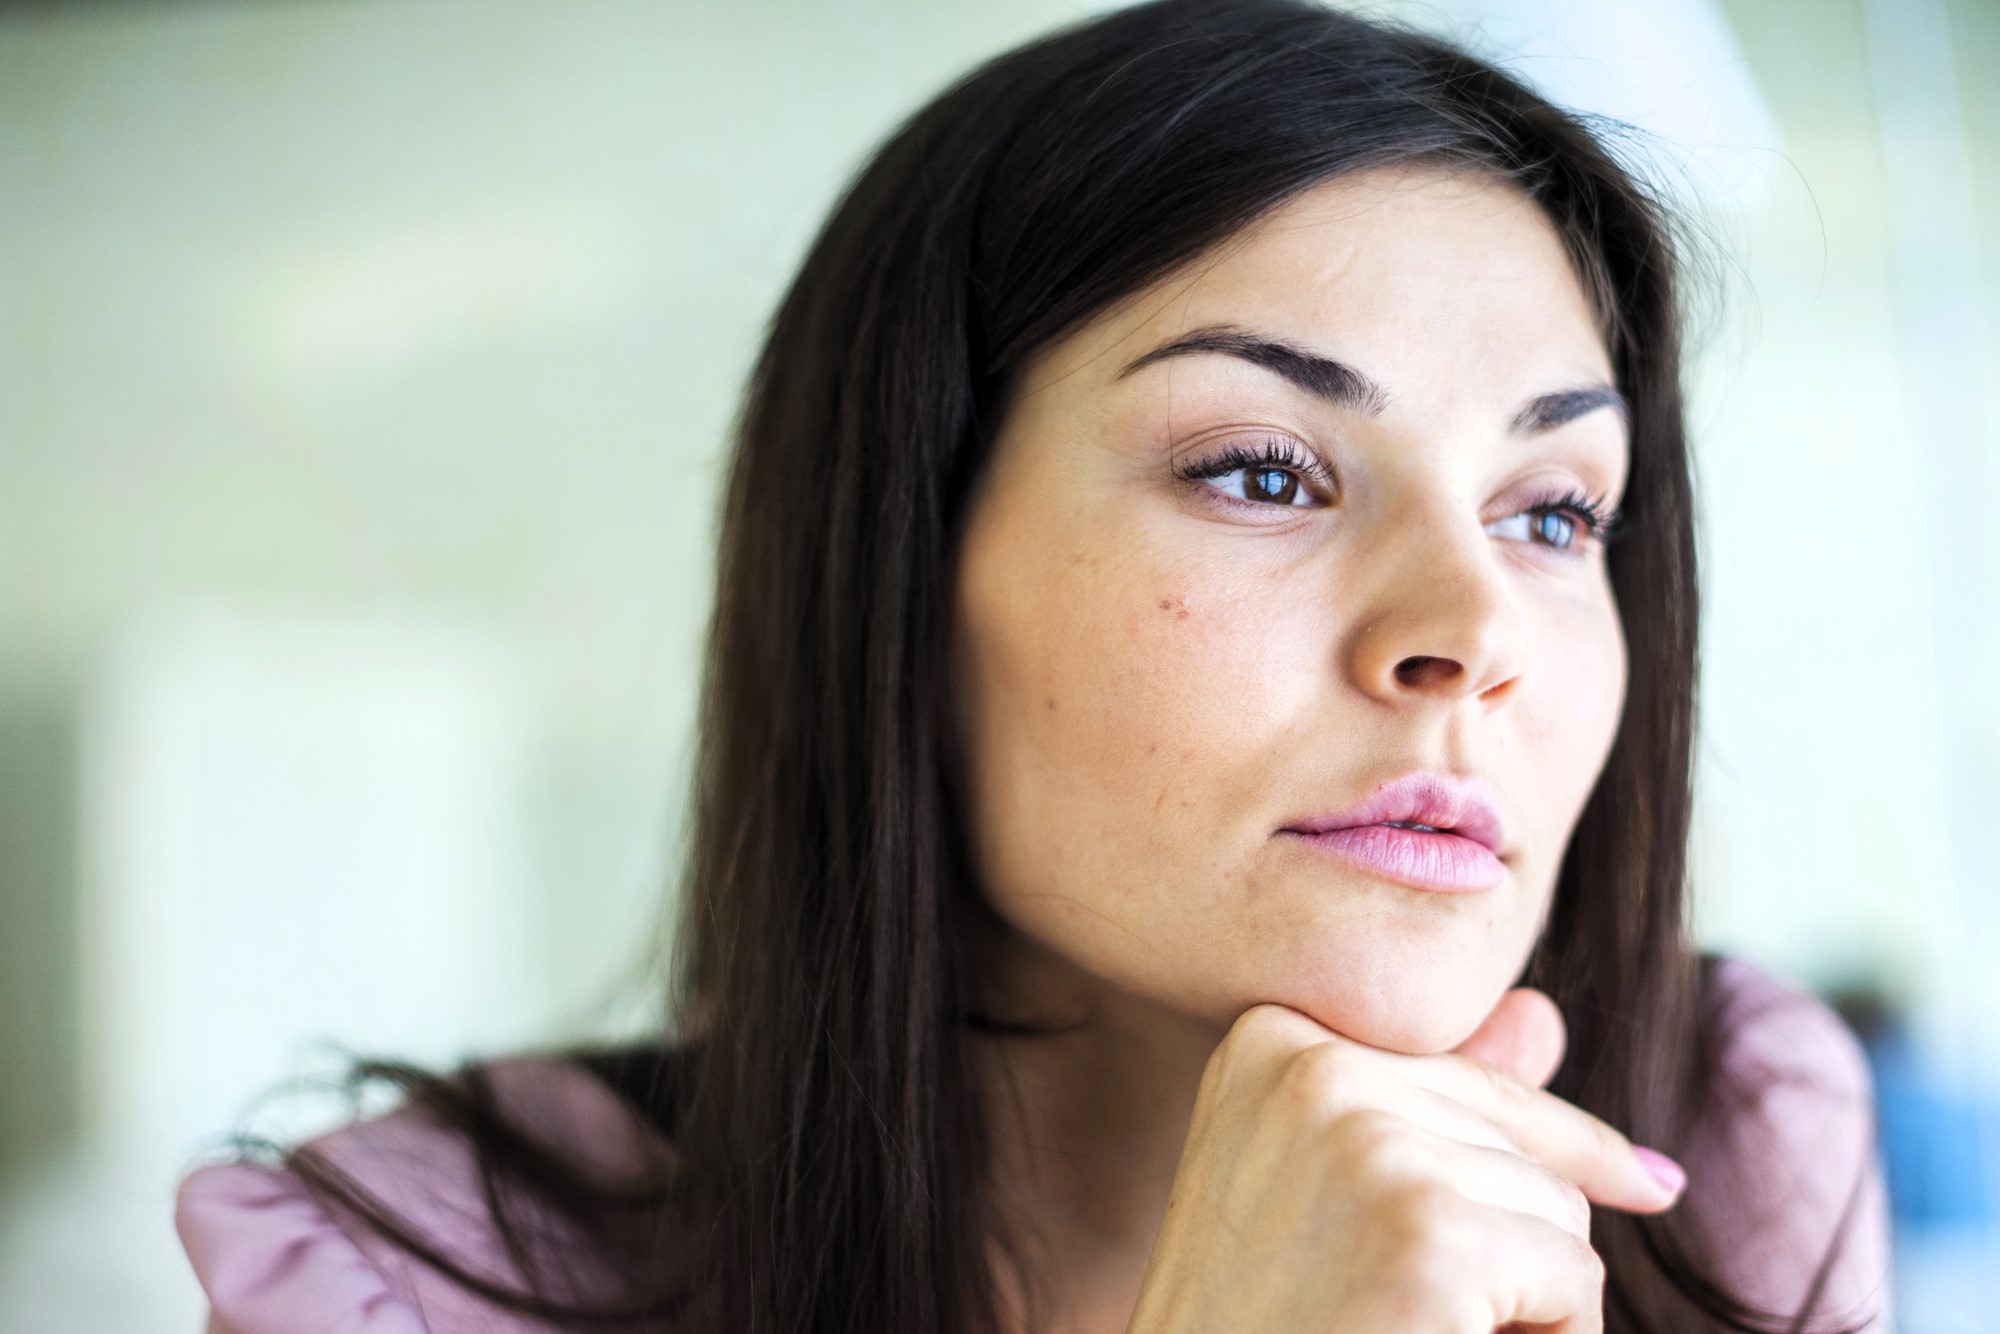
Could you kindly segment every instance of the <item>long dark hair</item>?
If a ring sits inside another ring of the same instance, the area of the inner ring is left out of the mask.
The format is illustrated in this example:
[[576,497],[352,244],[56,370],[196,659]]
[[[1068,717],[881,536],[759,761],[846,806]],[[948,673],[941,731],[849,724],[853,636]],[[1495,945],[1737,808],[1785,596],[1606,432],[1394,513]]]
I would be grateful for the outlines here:
[[[982,1027],[964,942],[980,906],[947,786],[947,650],[956,542],[968,495],[1017,375],[1036,351],[1312,186],[1364,168],[1412,164],[1485,172],[1514,183],[1546,210],[1593,301],[1630,418],[1631,464],[1624,527],[1608,561],[1630,659],[1628,698],[1613,750],[1569,844],[1547,925],[1524,979],[1552,995],[1569,1024],[1570,1050],[1553,1089],[1647,1142],[1676,1152],[1719,1097],[1718,1024],[1683,922],[1696,668],[1696,547],[1681,398],[1676,249],[1661,211],[1585,126],[1491,66],[1439,41],[1293,0],[1160,0],[1056,33],[984,64],[914,115],[882,146],[838,203],[776,313],[749,387],[722,504],[719,567],[675,976],[675,1024],[655,1045],[577,1057],[626,1096],[673,1148],[651,1181],[613,1190],[509,1126],[479,1069],[440,1079],[395,1069],[417,1103],[474,1140],[499,1222],[520,1259],[519,1202],[532,1202],[613,1260],[617,1291],[591,1299],[543,1282],[524,1292],[467,1270],[310,1151],[292,1158],[307,1180],[425,1259],[500,1303],[568,1325],[744,1331],[972,1331],[993,1328],[981,1110],[968,1072],[968,1031]],[[1617,1332],[1803,1328],[1804,1313],[1762,1317],[1717,1280],[1714,1247],[1681,1209],[1655,1219],[1600,1212],[1592,1237],[1607,1266],[1606,1328]]]

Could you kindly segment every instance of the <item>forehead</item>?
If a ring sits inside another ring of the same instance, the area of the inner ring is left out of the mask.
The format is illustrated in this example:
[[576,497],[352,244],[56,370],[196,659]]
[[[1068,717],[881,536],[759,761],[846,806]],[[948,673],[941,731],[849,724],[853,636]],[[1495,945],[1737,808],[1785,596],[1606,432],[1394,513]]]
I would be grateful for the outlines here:
[[1189,330],[1222,325],[1250,328],[1313,348],[1361,370],[1404,404],[1508,400],[1557,382],[1612,378],[1592,305],[1552,223],[1537,204],[1512,185],[1470,170],[1386,169],[1350,175],[1308,190],[1179,271],[1117,305],[1050,350],[1026,377],[1029,392],[1059,380],[1108,381],[1134,357]]

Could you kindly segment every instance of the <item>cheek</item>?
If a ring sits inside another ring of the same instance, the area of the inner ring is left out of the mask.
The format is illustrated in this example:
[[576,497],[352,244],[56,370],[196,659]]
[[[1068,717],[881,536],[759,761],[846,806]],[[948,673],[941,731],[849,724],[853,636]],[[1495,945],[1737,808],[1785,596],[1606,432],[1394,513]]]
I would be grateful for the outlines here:
[[1277,601],[1234,586],[1227,571],[1172,557],[1135,536],[1096,555],[1064,554],[1056,544],[969,545],[962,572],[959,672],[970,816],[983,883],[1003,918],[1102,977],[1150,991],[1143,961],[1180,956],[1185,936],[1229,927],[1228,895],[1241,892],[1241,867],[1231,860],[1268,812],[1269,767],[1261,762],[1292,732],[1316,673],[1301,669],[1314,635]]
[[1563,840],[1595,783],[1616,736],[1623,709],[1627,668],[1626,652],[1617,614],[1607,594],[1602,604],[1558,619],[1538,636],[1545,647],[1534,664],[1535,683],[1520,702],[1521,731],[1530,750],[1533,770],[1543,780],[1527,790],[1541,789],[1541,817]]

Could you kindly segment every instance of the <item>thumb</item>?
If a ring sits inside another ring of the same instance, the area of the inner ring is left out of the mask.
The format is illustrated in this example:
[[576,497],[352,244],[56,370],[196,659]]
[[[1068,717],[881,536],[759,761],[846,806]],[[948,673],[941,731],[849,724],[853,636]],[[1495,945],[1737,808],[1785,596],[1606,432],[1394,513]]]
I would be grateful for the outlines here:
[[1453,1051],[1501,1069],[1526,1085],[1543,1087],[1559,1067],[1566,1046],[1566,1029],[1556,1004],[1542,991],[1521,986],[1505,993],[1476,1031]]

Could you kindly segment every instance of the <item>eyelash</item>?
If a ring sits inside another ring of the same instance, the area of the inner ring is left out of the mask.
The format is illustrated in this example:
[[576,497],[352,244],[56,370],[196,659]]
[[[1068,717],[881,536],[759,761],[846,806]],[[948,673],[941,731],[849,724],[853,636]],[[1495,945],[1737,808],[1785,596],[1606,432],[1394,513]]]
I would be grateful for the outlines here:
[[1222,477],[1239,470],[1284,469],[1326,492],[1335,490],[1334,477],[1325,463],[1291,439],[1280,436],[1266,436],[1247,443],[1231,443],[1216,454],[1181,467],[1177,473],[1183,480],[1198,481]]
[[[1622,525],[1622,512],[1609,507],[1603,497],[1591,496],[1580,490],[1573,490],[1536,500],[1517,513],[1539,516],[1553,513],[1569,515],[1576,520],[1584,542],[1607,543],[1616,537]],[[1565,549],[1553,548],[1561,553]]]
[[[1181,466],[1177,471],[1181,479],[1192,482],[1209,480],[1241,470],[1286,469],[1325,492],[1335,491],[1334,477],[1323,461],[1286,436],[1264,436],[1250,442],[1231,443],[1212,456]],[[1604,498],[1575,489],[1538,498],[1515,513],[1529,515],[1566,514],[1576,522],[1584,543],[1607,543],[1616,538],[1622,526],[1622,513],[1608,506]],[[1575,549],[1550,547],[1560,554],[1571,554]]]

